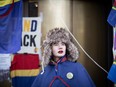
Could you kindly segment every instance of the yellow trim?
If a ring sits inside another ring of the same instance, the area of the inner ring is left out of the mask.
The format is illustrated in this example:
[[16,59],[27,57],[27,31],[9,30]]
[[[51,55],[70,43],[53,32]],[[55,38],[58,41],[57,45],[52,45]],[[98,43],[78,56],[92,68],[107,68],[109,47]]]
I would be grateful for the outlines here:
[[116,10],[116,7],[113,6],[112,9]]
[[[13,0],[0,0],[0,7],[2,7],[9,4],[12,4]],[[14,0],[14,2],[17,2],[21,0],[19,0]]]
[[40,70],[41,69],[34,69],[30,70],[15,70],[11,71],[11,76],[12,78],[18,76],[37,76],[39,74]]
[[116,62],[113,62],[113,64],[116,64]]

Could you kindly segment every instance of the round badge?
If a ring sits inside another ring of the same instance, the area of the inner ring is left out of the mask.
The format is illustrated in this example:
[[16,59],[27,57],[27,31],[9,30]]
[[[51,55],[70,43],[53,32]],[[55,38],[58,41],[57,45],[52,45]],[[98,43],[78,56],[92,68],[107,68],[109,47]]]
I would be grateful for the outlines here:
[[68,79],[72,79],[73,77],[73,73],[69,72],[68,72],[66,76]]

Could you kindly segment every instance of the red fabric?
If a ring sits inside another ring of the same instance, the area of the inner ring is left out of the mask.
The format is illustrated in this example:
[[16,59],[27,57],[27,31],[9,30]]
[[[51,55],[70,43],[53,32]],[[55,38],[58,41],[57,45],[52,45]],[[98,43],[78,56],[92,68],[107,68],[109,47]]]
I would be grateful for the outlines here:
[[37,54],[16,54],[14,57],[13,61],[11,63],[11,70],[18,70],[16,69],[20,70],[31,69],[38,69],[39,66],[40,68],[39,63],[39,55]]
[[7,16],[12,10],[14,6],[14,0],[12,0],[12,3],[10,7],[7,12],[1,15],[0,14],[0,18]]
[[113,4],[113,6],[115,6],[116,8],[116,0],[115,0]]
[[57,78],[61,80],[61,82],[67,87],[71,87],[59,76],[55,76],[51,82],[49,86],[50,87],[52,87],[53,82],[57,79]]

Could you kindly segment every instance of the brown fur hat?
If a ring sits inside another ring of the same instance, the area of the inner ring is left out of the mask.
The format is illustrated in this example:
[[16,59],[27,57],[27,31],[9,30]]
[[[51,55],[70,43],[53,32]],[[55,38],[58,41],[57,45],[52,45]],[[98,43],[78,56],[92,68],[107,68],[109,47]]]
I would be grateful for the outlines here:
[[45,66],[48,65],[49,62],[52,55],[51,44],[57,42],[59,42],[60,41],[65,43],[66,45],[66,55],[69,61],[76,61],[78,59],[79,55],[79,53],[77,48],[71,41],[71,37],[68,31],[65,30],[67,29],[59,28],[55,28],[51,30],[47,33],[46,39],[43,41],[43,49],[44,47],[43,53],[43,57],[41,58],[45,58],[42,60],[44,60],[43,64],[44,63],[43,65]]

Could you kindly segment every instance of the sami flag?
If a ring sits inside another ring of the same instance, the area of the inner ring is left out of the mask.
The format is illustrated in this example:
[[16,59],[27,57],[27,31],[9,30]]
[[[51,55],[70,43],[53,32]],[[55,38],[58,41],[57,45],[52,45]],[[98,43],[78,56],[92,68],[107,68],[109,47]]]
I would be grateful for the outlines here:
[[0,53],[15,53],[20,50],[21,43],[22,29],[22,0],[0,0]]
[[40,69],[39,62],[39,55],[37,54],[16,54],[14,57],[12,62],[11,63],[11,71],[12,85],[14,87],[31,87],[32,84],[36,77],[39,73]]
[[114,61],[109,71],[107,78],[113,82],[116,83],[116,58],[115,60],[116,54],[116,27],[115,29],[116,23],[116,0],[115,1],[113,5],[107,20],[110,25],[113,26],[113,51]]
[[107,78],[113,82],[116,83],[116,27],[113,27],[113,50],[112,48],[113,52],[113,55],[114,61],[109,71]]
[[108,74],[107,78],[113,82],[116,83],[116,61],[115,59],[112,65]]
[[116,1],[115,1],[110,12],[107,20],[110,25],[114,27],[116,24]]

